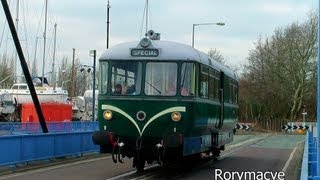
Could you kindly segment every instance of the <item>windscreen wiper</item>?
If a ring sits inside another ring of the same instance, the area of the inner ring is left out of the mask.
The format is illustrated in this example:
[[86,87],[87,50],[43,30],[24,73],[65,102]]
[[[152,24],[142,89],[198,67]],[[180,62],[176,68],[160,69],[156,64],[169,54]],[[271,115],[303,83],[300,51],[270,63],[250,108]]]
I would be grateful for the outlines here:
[[156,90],[160,95],[161,93],[161,91],[148,82],[146,80],[145,83],[146,83]]

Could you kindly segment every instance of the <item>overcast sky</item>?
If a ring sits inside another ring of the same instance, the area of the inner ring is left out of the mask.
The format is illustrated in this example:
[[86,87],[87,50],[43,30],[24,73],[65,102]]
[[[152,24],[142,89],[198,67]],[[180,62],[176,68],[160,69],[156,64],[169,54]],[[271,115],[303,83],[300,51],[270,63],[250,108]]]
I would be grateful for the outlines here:
[[[218,49],[226,59],[227,63],[233,66],[245,65],[248,54],[254,43],[260,37],[270,37],[276,28],[283,27],[294,22],[304,22],[307,18],[309,11],[319,9],[317,0],[225,0],[149,0],[150,22],[151,28],[155,31],[161,33],[161,39],[183,43],[191,45],[192,29],[192,24],[196,23],[219,22],[225,22],[226,26],[198,26],[195,30],[195,48],[207,53],[212,48]],[[89,55],[89,49],[96,49],[99,57],[106,47],[106,14],[107,0],[49,0],[48,11],[47,51],[46,72],[50,71],[53,51],[53,26],[57,23],[57,69],[63,56],[72,59],[72,48],[76,48],[76,58],[83,64],[92,64],[92,59]],[[110,0],[110,47],[122,42],[139,40],[141,36],[142,22],[145,0]],[[25,51],[25,55],[31,62],[34,58],[36,37],[43,37],[44,25],[44,0],[20,0],[19,23],[19,35]],[[1,7],[0,18],[0,53],[13,54],[13,45],[6,22],[3,10]],[[43,40],[39,38],[37,53],[38,65],[42,67]],[[16,18],[16,0],[9,0],[11,12]]]

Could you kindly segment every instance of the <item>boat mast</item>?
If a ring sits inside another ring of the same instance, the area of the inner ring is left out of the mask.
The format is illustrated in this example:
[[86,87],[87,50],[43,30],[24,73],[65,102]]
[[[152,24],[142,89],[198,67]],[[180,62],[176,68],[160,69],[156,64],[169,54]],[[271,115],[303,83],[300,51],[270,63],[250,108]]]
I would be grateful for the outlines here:
[[36,37],[35,49],[34,58],[34,59],[32,67],[31,75],[34,77],[38,75],[37,70],[37,53],[38,39],[41,37]]
[[45,119],[40,106],[39,99],[38,99],[36,91],[32,83],[32,81],[30,73],[28,69],[28,66],[26,62],[16,30],[14,26],[14,24],[7,1],[3,0],[1,0],[1,1],[5,14],[11,33],[14,42],[20,61],[21,67],[26,79],[30,92],[39,120],[43,133],[47,133],[48,132],[48,128],[47,128]]
[[44,81],[44,75],[45,65],[46,49],[46,36],[47,20],[47,8],[48,0],[46,0],[45,3],[45,21],[44,32],[43,36],[44,40],[43,55],[43,59],[42,74],[41,83],[43,87]]
[[52,65],[52,69],[51,73],[52,71],[51,78],[51,85],[54,85],[55,81],[55,71],[54,67],[55,65],[56,49],[56,35],[57,25],[55,22],[54,29],[54,47],[53,56]]
[[[19,2],[21,1],[17,0],[16,11],[16,27],[17,35],[19,31],[18,32],[19,18]],[[15,54],[14,67],[14,74],[15,84],[17,81],[17,53]]]
[[107,40],[106,44],[107,42],[106,47],[108,50],[109,46],[109,27],[110,29],[109,24],[110,24],[109,17],[109,10],[111,7],[109,3],[109,0],[108,0],[107,9]]

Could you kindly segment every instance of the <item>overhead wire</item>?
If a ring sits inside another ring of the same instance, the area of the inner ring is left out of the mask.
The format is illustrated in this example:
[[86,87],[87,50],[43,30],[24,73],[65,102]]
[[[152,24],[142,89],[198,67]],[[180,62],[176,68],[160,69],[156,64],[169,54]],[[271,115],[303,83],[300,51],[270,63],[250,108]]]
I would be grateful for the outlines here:
[[[150,11],[150,7],[148,7],[149,11],[148,9],[148,21],[150,25],[148,26],[150,27],[149,30],[151,30],[153,26],[152,25],[151,15]],[[147,28],[148,30],[148,27]]]
[[146,11],[147,6],[146,8],[147,3],[148,2],[146,2],[143,13],[142,23],[141,24],[140,31],[140,35],[139,39],[143,38],[142,37],[144,23]]
[[0,44],[0,48],[1,48],[3,41],[4,33],[6,26],[7,21],[5,20],[4,19],[4,24],[3,29],[1,35]]
[[39,33],[40,25],[44,12],[45,7],[44,6],[44,1],[42,7],[41,5],[42,8],[40,17],[38,22],[38,26],[36,34],[36,37],[38,37]]
[[[42,20],[42,18],[44,14],[45,5],[44,4],[45,2],[43,1],[41,6],[42,8],[41,7],[41,12],[38,22],[36,34],[35,39],[36,37],[36,41],[38,41],[38,39],[43,39],[43,35],[40,36],[39,33]],[[39,58],[40,54],[40,53],[35,54],[37,53],[34,54],[34,59],[36,62],[32,63],[34,64],[38,64],[37,61],[38,58]],[[35,68],[35,72],[37,72],[37,75],[39,73],[37,67],[32,67]],[[40,44],[42,43],[37,42],[37,47],[34,47],[38,49],[39,45]]]
[[[3,43],[4,36],[7,23],[6,19],[4,19],[4,23],[3,28],[1,35],[0,44],[0,50]],[[6,45],[5,51],[7,51],[7,48],[6,50],[7,46],[7,42]],[[9,4],[10,7],[11,1],[9,1],[8,5]]]
[[146,33],[145,31],[146,34],[148,30],[152,29],[152,24],[149,5],[148,0],[146,0],[145,6],[144,8],[142,21],[140,31],[140,38],[138,39],[141,39],[143,35],[143,29],[145,28],[143,28],[145,24]]

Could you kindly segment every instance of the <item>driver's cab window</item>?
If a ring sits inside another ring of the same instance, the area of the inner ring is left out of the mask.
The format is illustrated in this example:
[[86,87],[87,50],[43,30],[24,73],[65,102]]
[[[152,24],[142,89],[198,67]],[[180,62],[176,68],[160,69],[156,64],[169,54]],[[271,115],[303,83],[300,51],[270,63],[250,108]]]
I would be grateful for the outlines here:
[[111,94],[114,95],[139,95],[141,90],[141,83],[142,63],[140,62],[135,62],[119,61],[117,62],[113,62],[111,65]]
[[177,93],[177,64],[172,62],[147,62],[146,66],[145,89],[145,91],[144,89],[146,95],[159,96],[175,96]]

